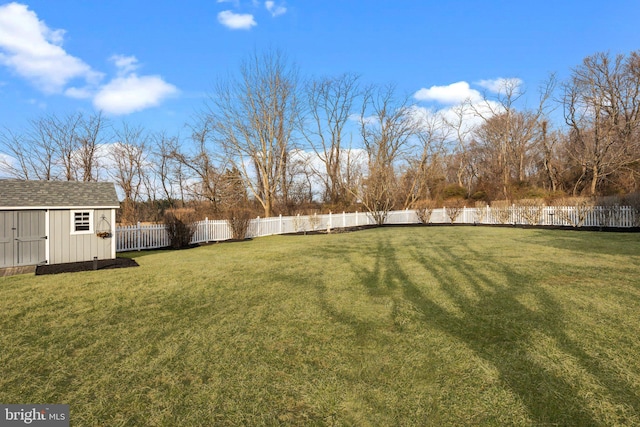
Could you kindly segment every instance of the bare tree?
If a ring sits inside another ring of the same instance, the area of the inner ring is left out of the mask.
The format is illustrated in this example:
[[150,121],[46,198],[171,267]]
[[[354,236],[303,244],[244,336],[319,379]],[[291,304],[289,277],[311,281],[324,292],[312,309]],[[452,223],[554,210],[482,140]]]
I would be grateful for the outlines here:
[[534,162],[534,158],[531,153],[534,145],[539,138],[540,127],[536,126],[537,120],[535,115],[529,112],[509,111],[489,118],[478,128],[475,134],[481,161],[477,165],[479,175],[483,176],[486,182],[490,182],[495,188],[500,188],[503,197],[510,199],[512,195],[510,189],[513,183],[524,183],[527,179],[526,171]]
[[6,154],[0,156],[0,173],[13,178],[28,180],[37,175],[35,171],[39,168],[34,168],[32,162],[32,152],[27,144],[23,135],[15,133],[9,129],[4,129],[0,134],[0,150]]
[[55,115],[44,118],[40,120],[41,126],[46,127],[47,136],[52,144],[56,147],[58,167],[62,170],[57,174],[59,179],[70,181],[76,180],[76,153],[78,144],[77,131],[83,118],[82,113],[78,113],[59,118]]
[[99,147],[104,141],[104,135],[107,124],[100,111],[87,117],[81,116],[77,127],[75,127],[75,150],[72,155],[74,162],[74,167],[77,180],[88,181],[97,181],[99,177]]
[[138,200],[145,173],[145,169],[148,155],[148,139],[144,132],[142,127],[134,127],[125,122],[120,129],[116,129],[114,134],[116,141],[111,148],[109,155],[114,165],[111,171],[111,177],[121,189],[126,200]]
[[640,118],[640,52],[635,51],[626,58],[621,54],[612,58],[608,53],[599,53],[585,58],[582,64],[574,69],[570,79],[564,86],[564,95],[563,99],[565,120],[570,129],[570,139],[567,149],[570,156],[581,169],[581,173],[574,186],[574,195],[578,193],[584,182],[590,195],[597,195],[598,186],[605,178],[637,163],[640,159],[640,139],[638,139]]
[[120,128],[115,130],[116,142],[111,145],[109,155],[114,167],[110,168],[110,176],[122,191],[124,196],[122,207],[121,221],[125,223],[133,223],[137,221],[136,202],[140,201],[141,190],[147,170],[147,159],[149,155],[148,139],[144,132],[142,127],[134,127],[124,122]]
[[288,189],[289,207],[282,207],[287,209],[290,215],[292,209],[312,203],[314,198],[314,179],[316,176],[313,171],[312,160],[312,155],[301,149],[295,149],[290,151],[288,158],[287,167],[286,180],[285,184]]
[[476,170],[477,162],[474,162],[473,149],[473,142],[471,137],[474,127],[472,123],[472,119],[474,115],[473,105],[470,100],[466,100],[459,105],[452,107],[448,117],[444,118],[444,122],[449,129],[450,137],[450,152],[448,158],[449,168],[455,176],[455,181],[459,187],[466,188],[468,193],[470,192],[478,173]]
[[214,212],[219,210],[219,185],[221,177],[221,171],[225,166],[218,156],[211,148],[214,129],[211,117],[206,116],[191,126],[191,150],[186,151],[176,143],[172,144],[171,158],[181,166],[173,171],[182,175],[180,181],[185,183],[182,188],[196,198],[207,200],[211,203]]
[[304,128],[305,136],[323,166],[322,170],[314,171],[324,186],[323,195],[323,201],[335,205],[346,205],[351,195],[348,191],[349,184],[345,173],[350,166],[348,160],[351,147],[345,145],[345,127],[349,120],[356,98],[360,95],[359,76],[355,74],[344,74],[338,77],[313,80],[306,85],[306,93],[310,119],[308,128]]
[[442,118],[439,114],[429,114],[425,115],[418,111],[414,111],[415,129],[415,138],[418,144],[415,150],[407,156],[405,173],[402,178],[403,197],[404,201],[402,207],[407,208],[412,207],[417,201],[432,198],[437,191],[436,185],[444,179],[443,159],[446,151],[445,146],[449,130]]
[[482,123],[474,133],[481,161],[477,162],[478,167],[485,170],[477,170],[479,177],[489,178],[493,185],[500,188],[503,198],[512,199],[511,187],[514,182],[519,185],[528,184],[529,175],[533,172],[543,143],[549,141],[544,139],[546,130],[540,123],[545,120],[548,102],[555,87],[555,79],[552,75],[541,88],[538,106],[533,110],[518,110],[515,105],[524,94],[519,79],[505,79],[498,89],[495,99],[485,98],[482,102],[470,105],[475,114],[482,119]]
[[263,207],[265,216],[273,216],[275,203],[279,199],[284,207],[288,205],[287,165],[290,151],[294,146],[293,132],[299,125],[300,109],[297,68],[289,63],[283,54],[272,51],[262,55],[255,53],[241,66],[239,78],[219,83],[209,100],[207,117],[211,121],[216,140],[222,147],[228,160],[239,170],[244,181],[251,194]]
[[[61,119],[54,115],[50,115],[35,119],[29,120],[29,126],[24,133],[19,134],[7,129],[0,136],[0,143],[4,152],[8,154],[11,160],[4,158],[1,168],[10,176],[22,179],[33,179],[44,180],[61,179],[74,180],[73,157],[76,139],[75,134],[75,127],[80,118],[77,114]],[[65,146],[72,147],[66,151],[62,151]]]
[[87,117],[80,112],[61,117],[50,115],[29,121],[29,126],[26,132],[20,134],[7,130],[0,134],[0,148],[10,156],[12,161],[3,157],[0,167],[12,177],[27,179],[52,180],[56,179],[93,181],[98,179],[99,149],[107,124],[100,113],[94,114]]
[[367,176],[363,180],[359,196],[361,201],[375,222],[380,225],[384,223],[389,211],[395,206],[397,194],[397,182],[396,171],[397,163],[410,137],[416,133],[416,120],[409,107],[407,99],[398,101],[393,85],[384,87],[370,87],[365,91],[360,118],[360,128],[362,140],[367,154]]
[[182,173],[183,166],[173,154],[179,152],[179,142],[177,137],[172,137],[163,132],[152,135],[152,140],[154,148],[153,153],[154,160],[152,163],[154,171],[158,181],[162,197],[166,199],[170,207],[176,207],[176,198],[184,203],[184,173]]
[[541,161],[542,165],[541,166],[544,186],[553,192],[560,190],[560,173],[559,160],[557,156],[558,142],[560,139],[560,134],[556,132],[550,133],[548,129],[548,121],[543,119],[540,123],[540,139],[542,152]]

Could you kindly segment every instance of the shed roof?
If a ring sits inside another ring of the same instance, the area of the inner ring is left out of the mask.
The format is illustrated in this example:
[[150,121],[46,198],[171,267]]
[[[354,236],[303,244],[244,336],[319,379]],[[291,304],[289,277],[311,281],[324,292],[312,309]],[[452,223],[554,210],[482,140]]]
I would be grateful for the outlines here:
[[38,208],[42,209],[63,208],[119,208],[119,203],[114,184],[107,182],[48,181],[0,180],[0,209],[33,209]]

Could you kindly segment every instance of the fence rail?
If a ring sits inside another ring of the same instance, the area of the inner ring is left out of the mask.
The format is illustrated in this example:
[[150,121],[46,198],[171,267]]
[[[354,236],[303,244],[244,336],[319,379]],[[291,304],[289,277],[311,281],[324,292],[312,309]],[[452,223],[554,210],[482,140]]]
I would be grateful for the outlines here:
[[[384,224],[416,224],[422,222],[437,224],[449,223],[458,224],[505,224],[522,225],[621,228],[640,227],[640,212],[629,206],[515,206],[500,208],[485,207],[479,208],[460,208],[446,207],[426,211],[406,210],[389,212]],[[375,223],[369,214],[361,212],[331,214],[264,218],[258,218],[251,220],[246,238],[300,232],[309,232],[371,225]],[[138,224],[131,226],[117,226],[115,235],[117,252],[169,247],[169,237],[164,225],[144,225]],[[195,231],[191,240],[193,244],[227,240],[233,237],[231,229],[225,220],[205,220],[194,223]]]

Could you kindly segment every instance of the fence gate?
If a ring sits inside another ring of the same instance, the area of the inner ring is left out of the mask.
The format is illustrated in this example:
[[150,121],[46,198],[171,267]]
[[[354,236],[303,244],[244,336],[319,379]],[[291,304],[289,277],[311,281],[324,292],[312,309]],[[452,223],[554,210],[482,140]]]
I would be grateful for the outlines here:
[[47,237],[45,233],[45,211],[34,210],[32,211],[0,211],[0,268],[31,265],[37,265],[46,261],[45,241]]

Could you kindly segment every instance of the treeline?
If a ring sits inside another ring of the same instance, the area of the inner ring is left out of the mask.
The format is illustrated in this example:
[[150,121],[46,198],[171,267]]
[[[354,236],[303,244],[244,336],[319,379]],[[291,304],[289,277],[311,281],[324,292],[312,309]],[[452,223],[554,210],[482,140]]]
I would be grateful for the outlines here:
[[[25,130],[3,129],[0,136],[0,175],[21,179],[56,180],[108,180],[116,183],[122,196],[121,221],[158,220],[165,209],[196,208],[203,217],[239,216],[238,211],[268,216],[306,211],[367,210],[380,222],[391,209],[411,208],[454,200],[487,203],[496,200],[622,195],[637,192],[640,175],[640,51],[626,55],[594,54],[575,67],[566,81],[558,82],[551,76],[536,96],[527,94],[528,103],[537,98],[533,107],[524,105],[524,89],[518,80],[500,80],[490,93],[468,99],[451,108],[435,111],[424,108],[411,97],[400,95],[393,85],[364,86],[357,74],[303,80],[297,68],[278,51],[250,55],[233,76],[216,84],[199,114],[189,123],[187,136],[148,132],[140,126],[109,121],[100,113],[89,114],[49,115],[31,120]],[[563,117],[559,124],[552,117]]]

